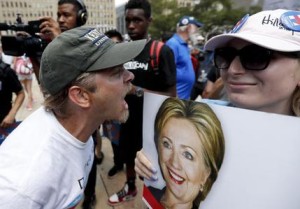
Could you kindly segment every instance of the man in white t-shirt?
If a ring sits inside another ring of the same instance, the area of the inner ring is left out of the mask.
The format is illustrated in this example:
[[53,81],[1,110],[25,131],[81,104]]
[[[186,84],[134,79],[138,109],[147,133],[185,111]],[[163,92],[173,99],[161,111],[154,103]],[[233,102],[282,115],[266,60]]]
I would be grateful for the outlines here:
[[63,33],[53,40],[44,51],[41,59],[40,82],[45,99],[43,106],[23,121],[9,136],[0,147],[0,209],[7,209],[66,209],[75,208],[83,197],[83,193],[93,160],[94,150],[91,134],[106,120],[117,120],[124,122],[128,117],[128,106],[124,99],[126,94],[130,91],[133,74],[123,68],[123,64],[138,55],[145,45],[145,40],[119,44],[115,44],[111,39],[101,33],[98,28],[79,27]]

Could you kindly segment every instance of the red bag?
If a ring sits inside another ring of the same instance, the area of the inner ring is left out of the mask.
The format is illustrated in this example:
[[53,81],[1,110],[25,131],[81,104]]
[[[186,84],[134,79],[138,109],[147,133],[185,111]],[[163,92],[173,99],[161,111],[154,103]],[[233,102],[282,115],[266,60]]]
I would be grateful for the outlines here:
[[24,75],[29,75],[33,73],[33,69],[31,61],[30,62],[29,58],[22,56],[24,57],[18,57],[15,64],[15,70],[17,74]]

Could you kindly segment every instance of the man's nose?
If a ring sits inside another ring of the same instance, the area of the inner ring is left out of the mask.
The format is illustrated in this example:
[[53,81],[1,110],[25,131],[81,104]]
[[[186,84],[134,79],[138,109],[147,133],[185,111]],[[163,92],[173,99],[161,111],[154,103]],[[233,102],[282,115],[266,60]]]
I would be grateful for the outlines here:
[[125,82],[131,82],[134,78],[135,77],[133,73],[127,70],[125,70],[124,74],[124,78]]

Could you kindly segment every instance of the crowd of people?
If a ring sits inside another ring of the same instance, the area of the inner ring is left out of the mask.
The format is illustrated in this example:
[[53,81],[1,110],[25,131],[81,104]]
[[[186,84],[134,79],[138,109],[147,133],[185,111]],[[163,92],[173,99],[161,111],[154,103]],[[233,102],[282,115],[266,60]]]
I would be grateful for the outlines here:
[[[129,0],[125,6],[125,19],[127,32],[131,41],[124,41],[122,35],[116,30],[110,30],[103,34],[95,27],[81,27],[87,22],[88,12],[82,0],[58,0],[57,21],[50,17],[42,17],[41,36],[50,42],[40,57],[30,57],[30,75],[20,74],[18,63],[29,62],[26,56],[16,58],[9,64],[5,64],[1,57],[0,74],[0,127],[5,128],[12,125],[27,93],[28,97],[27,109],[31,111],[34,101],[31,89],[32,76],[36,75],[44,98],[43,106],[29,116],[8,136],[0,147],[0,209],[29,208],[74,208],[83,200],[82,209],[90,209],[94,207],[97,199],[95,189],[96,185],[97,165],[103,161],[104,155],[101,150],[102,140],[100,130],[102,125],[105,137],[110,138],[114,157],[112,166],[107,174],[110,179],[125,169],[126,176],[124,186],[108,196],[108,205],[115,206],[135,198],[138,192],[136,184],[137,175],[150,180],[156,180],[155,170],[143,152],[143,96],[146,91],[179,99],[168,99],[158,112],[168,118],[164,120],[157,118],[155,125],[158,133],[155,138],[159,152],[159,159],[163,170],[167,161],[161,150],[169,149],[170,144],[177,144],[178,138],[182,132],[174,130],[166,142],[160,135],[162,131],[168,128],[183,125],[190,128],[191,122],[206,114],[216,118],[207,105],[195,106],[187,101],[201,99],[205,102],[226,105],[253,110],[300,117],[300,28],[282,21],[279,26],[263,20],[267,16],[280,21],[288,10],[281,9],[261,12],[243,18],[229,33],[215,32],[209,33],[204,40],[197,40],[203,23],[191,16],[183,16],[178,21],[175,34],[162,41],[152,39],[148,31],[152,22],[151,5],[147,0]],[[219,151],[221,157],[200,165],[218,164],[200,172],[204,176],[199,183],[197,191],[183,208],[195,208],[194,198],[200,196],[202,202],[216,178],[223,159],[224,151],[224,140],[221,127],[215,139],[209,147],[219,147],[209,152]],[[160,203],[165,208],[173,208],[172,197],[168,183]],[[168,116],[167,110],[171,112],[177,108],[168,110],[167,102],[175,104],[178,109],[177,115]],[[183,112],[195,110],[195,119],[186,117],[178,113],[181,107]],[[152,57],[153,44],[159,42],[156,58]],[[202,124],[195,123],[198,131],[208,136],[201,128]],[[157,60],[157,66],[153,66],[152,62]],[[215,123],[219,123],[217,119],[213,119]],[[13,102],[13,93],[16,95]]]

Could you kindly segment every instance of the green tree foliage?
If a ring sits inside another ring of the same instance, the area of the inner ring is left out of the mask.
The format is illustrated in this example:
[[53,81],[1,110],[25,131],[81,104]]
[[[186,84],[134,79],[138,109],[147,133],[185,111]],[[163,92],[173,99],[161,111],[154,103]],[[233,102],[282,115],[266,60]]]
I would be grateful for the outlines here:
[[152,8],[153,22],[149,30],[150,34],[154,37],[159,38],[165,33],[175,32],[176,28],[176,24],[180,18],[185,15],[189,15],[193,16],[203,23],[204,23],[204,27],[202,28],[203,34],[205,34],[217,28],[220,28],[226,30],[230,29],[246,14],[252,14],[262,10],[262,8],[258,6],[253,6],[249,8],[239,8],[233,7],[231,0],[201,0],[200,3],[193,8],[179,7],[176,0],[156,0],[152,2]]
[[154,37],[158,39],[165,33],[167,33],[175,30],[177,21],[177,16],[176,12],[178,9],[176,0],[154,0],[156,1],[152,1],[152,13],[153,21],[150,28],[149,29],[149,33],[150,33],[152,37]]
[[252,14],[262,10],[262,8],[258,6],[253,6],[249,8],[237,8],[233,7],[232,2],[229,0],[219,0],[215,1],[207,0],[201,0],[200,4],[197,5],[193,8],[192,13],[196,18],[202,21],[205,25],[203,29],[206,32],[208,32],[215,28],[219,27],[220,28],[232,28],[243,16],[247,14]]

